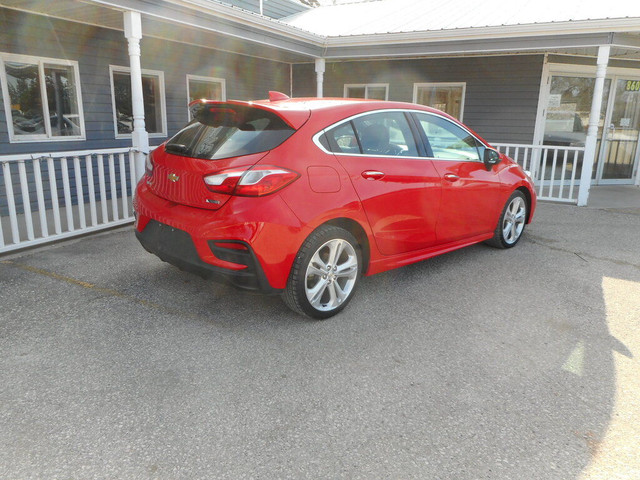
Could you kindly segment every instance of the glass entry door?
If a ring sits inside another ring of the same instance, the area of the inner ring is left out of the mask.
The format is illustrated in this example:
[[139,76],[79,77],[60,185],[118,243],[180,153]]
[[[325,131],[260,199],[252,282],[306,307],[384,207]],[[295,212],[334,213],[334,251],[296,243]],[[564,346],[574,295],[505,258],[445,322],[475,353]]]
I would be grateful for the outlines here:
[[596,165],[594,167],[596,184],[621,183],[632,183],[637,173],[639,152],[638,147],[638,142],[640,134],[640,80],[619,77],[615,79],[613,95],[609,103],[605,124]]

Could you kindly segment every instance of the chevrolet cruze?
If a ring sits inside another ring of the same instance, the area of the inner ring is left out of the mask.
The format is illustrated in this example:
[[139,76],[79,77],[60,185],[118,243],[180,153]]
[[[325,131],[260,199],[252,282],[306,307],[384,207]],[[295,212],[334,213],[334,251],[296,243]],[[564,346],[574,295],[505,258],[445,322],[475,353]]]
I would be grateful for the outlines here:
[[447,114],[427,107],[407,103],[346,99],[293,99],[273,91],[268,100],[249,102],[199,100],[190,105],[193,120],[148,156],[145,174],[137,186],[135,199],[136,235],[144,248],[165,261],[206,278],[227,280],[238,287],[282,295],[284,302],[295,311],[320,320],[335,315],[351,301],[362,275],[371,275],[483,241],[501,249],[515,246],[535,211],[536,197],[531,179],[514,161],[496,151],[482,138]]

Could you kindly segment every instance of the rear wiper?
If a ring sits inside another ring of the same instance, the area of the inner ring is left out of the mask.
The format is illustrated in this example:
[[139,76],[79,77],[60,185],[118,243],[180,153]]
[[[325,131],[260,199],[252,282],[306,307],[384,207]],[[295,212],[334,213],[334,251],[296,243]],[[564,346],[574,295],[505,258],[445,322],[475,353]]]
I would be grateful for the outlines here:
[[188,147],[186,145],[182,144],[169,143],[165,145],[165,150],[168,151],[175,153],[184,153],[188,151]]

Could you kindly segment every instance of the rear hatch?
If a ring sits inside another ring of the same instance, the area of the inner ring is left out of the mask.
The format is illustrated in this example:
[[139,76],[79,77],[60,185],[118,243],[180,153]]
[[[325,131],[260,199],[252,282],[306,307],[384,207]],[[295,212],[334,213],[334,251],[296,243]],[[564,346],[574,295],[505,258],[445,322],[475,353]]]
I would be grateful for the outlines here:
[[309,112],[295,111],[285,117],[281,112],[264,105],[239,102],[221,102],[197,101],[190,106],[193,120],[175,135],[151,154],[147,165],[148,185],[155,194],[172,202],[214,210],[220,208],[233,195],[212,191],[205,182],[205,177],[230,168],[252,167],[271,150],[282,144],[308,119]]

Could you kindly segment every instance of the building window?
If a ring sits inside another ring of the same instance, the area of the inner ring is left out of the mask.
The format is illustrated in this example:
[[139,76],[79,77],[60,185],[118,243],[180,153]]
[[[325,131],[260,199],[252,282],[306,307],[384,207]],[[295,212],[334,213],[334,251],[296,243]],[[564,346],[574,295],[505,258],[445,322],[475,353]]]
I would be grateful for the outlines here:
[[[151,137],[162,137],[166,135],[165,95],[164,90],[164,72],[142,70],[142,84],[145,121],[145,128]],[[133,131],[132,94],[130,69],[125,67],[118,67],[110,66],[115,132],[116,130],[116,138],[123,138],[130,137]]]
[[223,101],[226,100],[226,88],[224,79],[191,75],[187,75],[187,90],[188,104],[195,100],[202,99]]
[[344,87],[344,97],[349,98],[361,98],[365,99],[388,100],[388,84],[346,84]]
[[84,124],[82,110],[78,64],[72,61],[5,54],[0,54],[0,74],[10,141],[15,142],[52,141],[84,139]]
[[197,99],[220,100],[226,100],[225,82],[224,79],[191,75],[187,75],[188,97],[189,103]]
[[442,111],[461,121],[463,117],[466,83],[422,83],[418,84],[414,84],[414,91],[413,102],[419,104],[425,105]]

